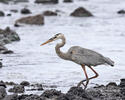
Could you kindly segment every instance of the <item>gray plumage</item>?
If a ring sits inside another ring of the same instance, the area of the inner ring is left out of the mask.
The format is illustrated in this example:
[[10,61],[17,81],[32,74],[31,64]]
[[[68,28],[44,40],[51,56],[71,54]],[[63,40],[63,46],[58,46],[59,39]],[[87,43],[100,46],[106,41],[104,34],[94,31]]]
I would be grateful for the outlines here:
[[89,66],[95,66],[103,64],[107,64],[113,66],[114,66],[114,62],[110,59],[106,57],[105,57],[99,53],[96,52],[85,48],[83,48],[79,46],[74,46],[69,49],[68,52],[65,53],[61,52],[60,48],[64,46],[66,42],[64,35],[63,35],[59,37],[62,41],[62,42],[57,44],[55,48],[57,55],[63,59],[72,61],[76,63],[81,65],[83,64]]

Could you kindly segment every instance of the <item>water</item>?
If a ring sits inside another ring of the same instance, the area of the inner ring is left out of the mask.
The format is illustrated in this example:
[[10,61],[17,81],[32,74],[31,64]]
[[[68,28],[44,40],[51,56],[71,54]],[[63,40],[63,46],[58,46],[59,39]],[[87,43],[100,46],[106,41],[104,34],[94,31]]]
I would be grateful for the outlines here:
[[[17,9],[20,11],[23,7],[28,7],[32,11],[32,15],[39,14],[46,10],[52,10],[54,11],[58,9],[62,11],[58,14],[61,16],[49,17],[45,17],[45,26],[34,26],[26,25],[22,27],[17,28],[13,27],[15,20],[23,16],[28,16],[26,15],[22,15],[20,13],[12,13],[11,17],[7,17],[0,18],[0,22],[1,28],[5,28],[6,26],[10,26],[14,30],[20,35],[21,41],[6,45],[9,49],[14,51],[14,54],[0,55],[3,59],[4,67],[0,71],[0,80],[9,81],[13,81],[18,83],[24,80],[26,80],[32,83],[40,83],[44,84],[48,86],[53,85],[57,85],[57,89],[64,91],[67,91],[68,87],[74,86],[81,80],[85,78],[81,67],[73,62],[67,61],[61,59],[56,55],[54,47],[59,41],[54,42],[44,46],[40,48],[40,44],[44,42],[51,37],[57,33],[63,33],[67,40],[66,44],[62,50],[62,51],[66,51],[72,46],[77,45],[94,50],[101,53],[105,56],[110,57],[115,63],[115,67],[112,67],[103,65],[93,68],[99,73],[99,77],[90,81],[89,87],[93,86],[96,84],[106,84],[111,81],[119,83],[119,78],[125,78],[125,55],[124,57],[125,51],[125,32],[124,28],[125,24],[125,15],[117,15],[117,10],[124,9],[125,1],[123,0],[91,0],[85,1],[79,0],[75,0],[74,3],[62,3],[62,1],[56,5],[50,5],[34,4],[32,0],[30,0],[29,4],[22,3],[9,5],[0,4],[0,9],[6,13],[10,13],[10,9]],[[80,6],[83,6],[92,12],[95,17],[85,18],[78,18],[70,17],[69,14],[75,9]],[[95,75],[88,69],[87,69],[89,76]]]

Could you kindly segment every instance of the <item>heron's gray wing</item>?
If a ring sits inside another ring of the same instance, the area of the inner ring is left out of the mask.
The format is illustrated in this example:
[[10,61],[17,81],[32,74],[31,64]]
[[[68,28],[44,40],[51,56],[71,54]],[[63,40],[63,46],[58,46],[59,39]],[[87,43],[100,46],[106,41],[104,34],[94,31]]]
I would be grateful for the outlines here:
[[72,56],[71,54],[72,61],[73,61],[79,64],[84,64],[90,66],[95,66],[100,64],[104,64],[105,62],[103,58],[104,58],[102,55],[94,51],[87,49],[79,47],[75,47],[77,48],[73,48],[72,51]]

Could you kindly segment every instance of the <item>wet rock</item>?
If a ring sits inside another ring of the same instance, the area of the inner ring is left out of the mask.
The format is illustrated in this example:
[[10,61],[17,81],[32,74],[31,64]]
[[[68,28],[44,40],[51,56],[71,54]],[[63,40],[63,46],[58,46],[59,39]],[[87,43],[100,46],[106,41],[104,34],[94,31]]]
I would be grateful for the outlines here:
[[124,87],[120,89],[121,94],[125,96],[125,87]]
[[25,8],[24,7],[21,11],[22,14],[31,14],[31,11],[29,9]]
[[37,86],[37,90],[40,91],[44,90],[42,84],[38,84]]
[[118,85],[114,82],[111,82],[107,84],[106,87],[111,86],[116,86]]
[[31,16],[21,18],[17,20],[16,20],[15,24],[21,23],[25,24],[36,25],[43,25],[44,23],[44,16],[40,14],[39,15]]
[[43,15],[48,16],[57,16],[57,13],[52,11],[45,11],[44,10]]
[[5,15],[3,11],[0,11],[0,17],[6,16]]
[[11,9],[10,11],[16,13],[19,11],[15,9]]
[[0,86],[0,100],[2,100],[7,94],[5,88],[2,86]]
[[88,17],[93,16],[89,11],[82,7],[80,7],[78,8],[71,13],[70,16],[79,17]]
[[74,95],[73,95],[69,93],[65,94],[64,94],[56,98],[58,99],[55,100],[88,100],[86,99],[82,99],[84,98]]
[[121,14],[125,14],[125,10],[120,10],[116,13]]
[[2,68],[2,62],[0,62],[0,68]]
[[0,0],[0,3],[3,3],[8,4],[9,0]]
[[10,54],[14,52],[12,51],[7,49],[4,45],[10,43],[14,41],[19,41],[20,39],[17,33],[9,28],[10,27],[8,27],[4,29],[0,29],[0,54]]
[[7,16],[11,16],[10,12],[8,15],[7,13]]
[[[21,95],[19,95],[18,98],[19,100],[23,100],[29,96],[31,95],[23,94]],[[30,99],[29,98],[29,100],[30,100]]]
[[29,86],[31,84],[27,81],[23,81],[19,84],[25,86]]
[[9,89],[8,91],[10,92],[19,93],[24,93],[25,89],[24,90],[24,86],[20,85],[15,85],[14,87]]
[[19,100],[18,97],[18,95],[16,94],[11,94],[13,95],[8,95],[2,100]]
[[9,28],[10,27],[5,28],[4,30],[2,29],[0,29],[0,44],[5,44],[9,43],[13,41],[19,41],[20,39],[17,33]]
[[57,4],[58,2],[58,0],[36,0],[35,3],[39,3],[48,4]]
[[67,3],[72,2],[74,1],[72,0],[64,0],[63,2]]
[[45,100],[47,99],[42,99],[40,96],[31,94],[32,95],[30,95],[24,99],[22,100]]
[[101,94],[101,90],[96,89],[92,89],[89,91],[87,91],[88,93],[89,94],[95,98],[95,100],[97,100],[102,97],[103,97],[102,92]]
[[125,79],[121,79],[120,85],[118,86],[122,87],[125,87]]
[[40,97],[48,98],[51,99],[59,96],[62,95],[61,91],[58,91],[54,89],[50,89],[52,90],[47,90],[44,92],[43,93]]
[[3,54],[12,54],[14,52],[10,50],[6,50],[1,53]]
[[5,82],[6,85],[18,85],[16,83],[12,82]]
[[[14,52],[10,50],[9,50],[4,46],[1,44],[0,45],[0,54],[5,54],[9,53],[9,54]],[[7,42],[3,41],[5,42],[3,43],[9,43]]]
[[71,87],[69,91],[67,92],[68,94],[77,96],[87,100],[92,100],[92,96],[91,96],[81,87]]
[[6,88],[6,86],[5,82],[1,81],[0,82],[0,86],[4,86],[2,87]]

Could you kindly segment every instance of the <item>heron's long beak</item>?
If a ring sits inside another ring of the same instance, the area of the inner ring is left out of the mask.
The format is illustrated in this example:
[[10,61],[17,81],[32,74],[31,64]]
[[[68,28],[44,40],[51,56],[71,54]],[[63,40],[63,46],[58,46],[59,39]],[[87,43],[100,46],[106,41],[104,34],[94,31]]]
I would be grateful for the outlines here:
[[48,40],[40,45],[41,46],[42,46],[55,40],[53,39],[55,38],[52,38]]

